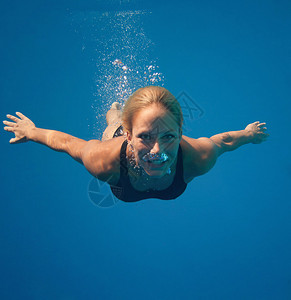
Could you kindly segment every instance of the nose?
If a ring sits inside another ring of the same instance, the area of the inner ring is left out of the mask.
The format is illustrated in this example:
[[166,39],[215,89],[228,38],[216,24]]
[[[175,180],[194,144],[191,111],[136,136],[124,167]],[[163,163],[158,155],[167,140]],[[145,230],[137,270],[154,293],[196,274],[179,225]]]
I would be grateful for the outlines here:
[[156,141],[155,141],[151,150],[150,153],[155,154],[156,154],[160,153],[161,149],[160,144],[157,138]]

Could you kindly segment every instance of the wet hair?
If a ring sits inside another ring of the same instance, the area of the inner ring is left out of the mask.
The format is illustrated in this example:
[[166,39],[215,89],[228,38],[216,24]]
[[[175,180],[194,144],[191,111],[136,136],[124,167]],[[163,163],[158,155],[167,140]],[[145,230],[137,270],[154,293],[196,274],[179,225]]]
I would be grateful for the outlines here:
[[182,132],[183,116],[181,108],[179,103],[173,94],[163,87],[157,86],[147,86],[137,90],[129,97],[124,106],[122,116],[122,124],[125,131],[132,133],[132,122],[135,114],[141,110],[153,104],[161,105],[163,107],[172,114],[172,115],[180,129]]

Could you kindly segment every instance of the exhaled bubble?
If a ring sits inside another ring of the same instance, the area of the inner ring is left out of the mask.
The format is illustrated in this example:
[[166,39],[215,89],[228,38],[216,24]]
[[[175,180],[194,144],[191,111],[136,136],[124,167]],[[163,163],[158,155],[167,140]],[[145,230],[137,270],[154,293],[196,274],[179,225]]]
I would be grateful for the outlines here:
[[105,119],[106,113],[113,102],[118,102],[123,104],[132,93],[138,88],[153,84],[163,86],[164,79],[163,74],[157,71],[158,67],[153,55],[153,43],[146,35],[143,28],[143,16],[151,13],[146,11],[99,12],[94,11],[90,12],[80,12],[77,17],[75,14],[75,19],[79,19],[79,26],[78,30],[83,36],[82,46],[86,47],[86,55],[91,55],[96,67],[95,76],[95,84],[94,101],[92,104],[92,109],[97,119],[98,124],[94,124],[96,132],[93,133],[97,138],[102,136],[102,132],[105,128],[106,123]]

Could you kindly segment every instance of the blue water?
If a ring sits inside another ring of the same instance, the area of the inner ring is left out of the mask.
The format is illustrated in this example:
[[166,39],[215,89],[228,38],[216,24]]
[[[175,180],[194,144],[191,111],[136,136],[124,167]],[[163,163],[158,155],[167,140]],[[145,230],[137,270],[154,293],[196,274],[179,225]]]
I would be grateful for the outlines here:
[[[160,83],[177,96],[185,91],[192,108],[199,107],[203,113],[191,117],[185,107],[185,134],[195,138],[206,137],[225,131],[244,129],[246,125],[257,120],[266,122],[270,136],[268,141],[259,145],[249,144],[220,157],[215,166],[209,173],[192,181],[183,195],[174,201],[148,200],[135,203],[124,203],[120,201],[108,208],[98,207],[88,195],[88,187],[92,178],[86,170],[67,155],[33,143],[14,145],[7,143],[13,135],[2,130],[1,140],[0,275],[0,299],[279,299],[291,299],[291,266],[290,181],[291,173],[290,150],[290,1],[206,1],[202,4],[195,1],[123,1],[85,1],[24,3],[13,1],[1,7],[1,27],[0,109],[3,121],[6,114],[20,111],[32,119],[38,127],[62,131],[87,140],[99,137],[105,125],[104,107],[113,103],[114,93],[99,80],[123,71],[107,69],[113,59],[125,59],[124,64],[133,66],[127,89],[142,84],[142,78],[134,82],[135,73],[151,65],[158,67],[161,74]],[[111,40],[113,32],[101,32],[107,17],[101,21],[93,18],[107,12],[110,19],[119,11],[144,11],[124,21],[130,33],[137,29],[145,34],[136,38],[137,43],[122,51],[117,44],[124,43],[124,36],[114,36],[107,53],[101,46],[100,39]],[[131,50],[136,59],[131,61],[126,56]],[[148,43],[148,48],[141,48],[144,41]]]

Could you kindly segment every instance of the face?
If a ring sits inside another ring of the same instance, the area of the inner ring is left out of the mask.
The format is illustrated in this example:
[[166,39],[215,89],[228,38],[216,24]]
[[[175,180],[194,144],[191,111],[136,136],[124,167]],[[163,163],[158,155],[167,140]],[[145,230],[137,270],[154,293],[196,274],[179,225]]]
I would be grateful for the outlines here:
[[142,167],[149,176],[159,178],[165,175],[170,167],[175,163],[179,146],[181,140],[182,134],[178,125],[172,114],[163,107],[159,105],[154,104],[141,110],[135,115],[132,121],[132,133],[127,133],[127,139],[132,145],[135,158],[138,165]]

